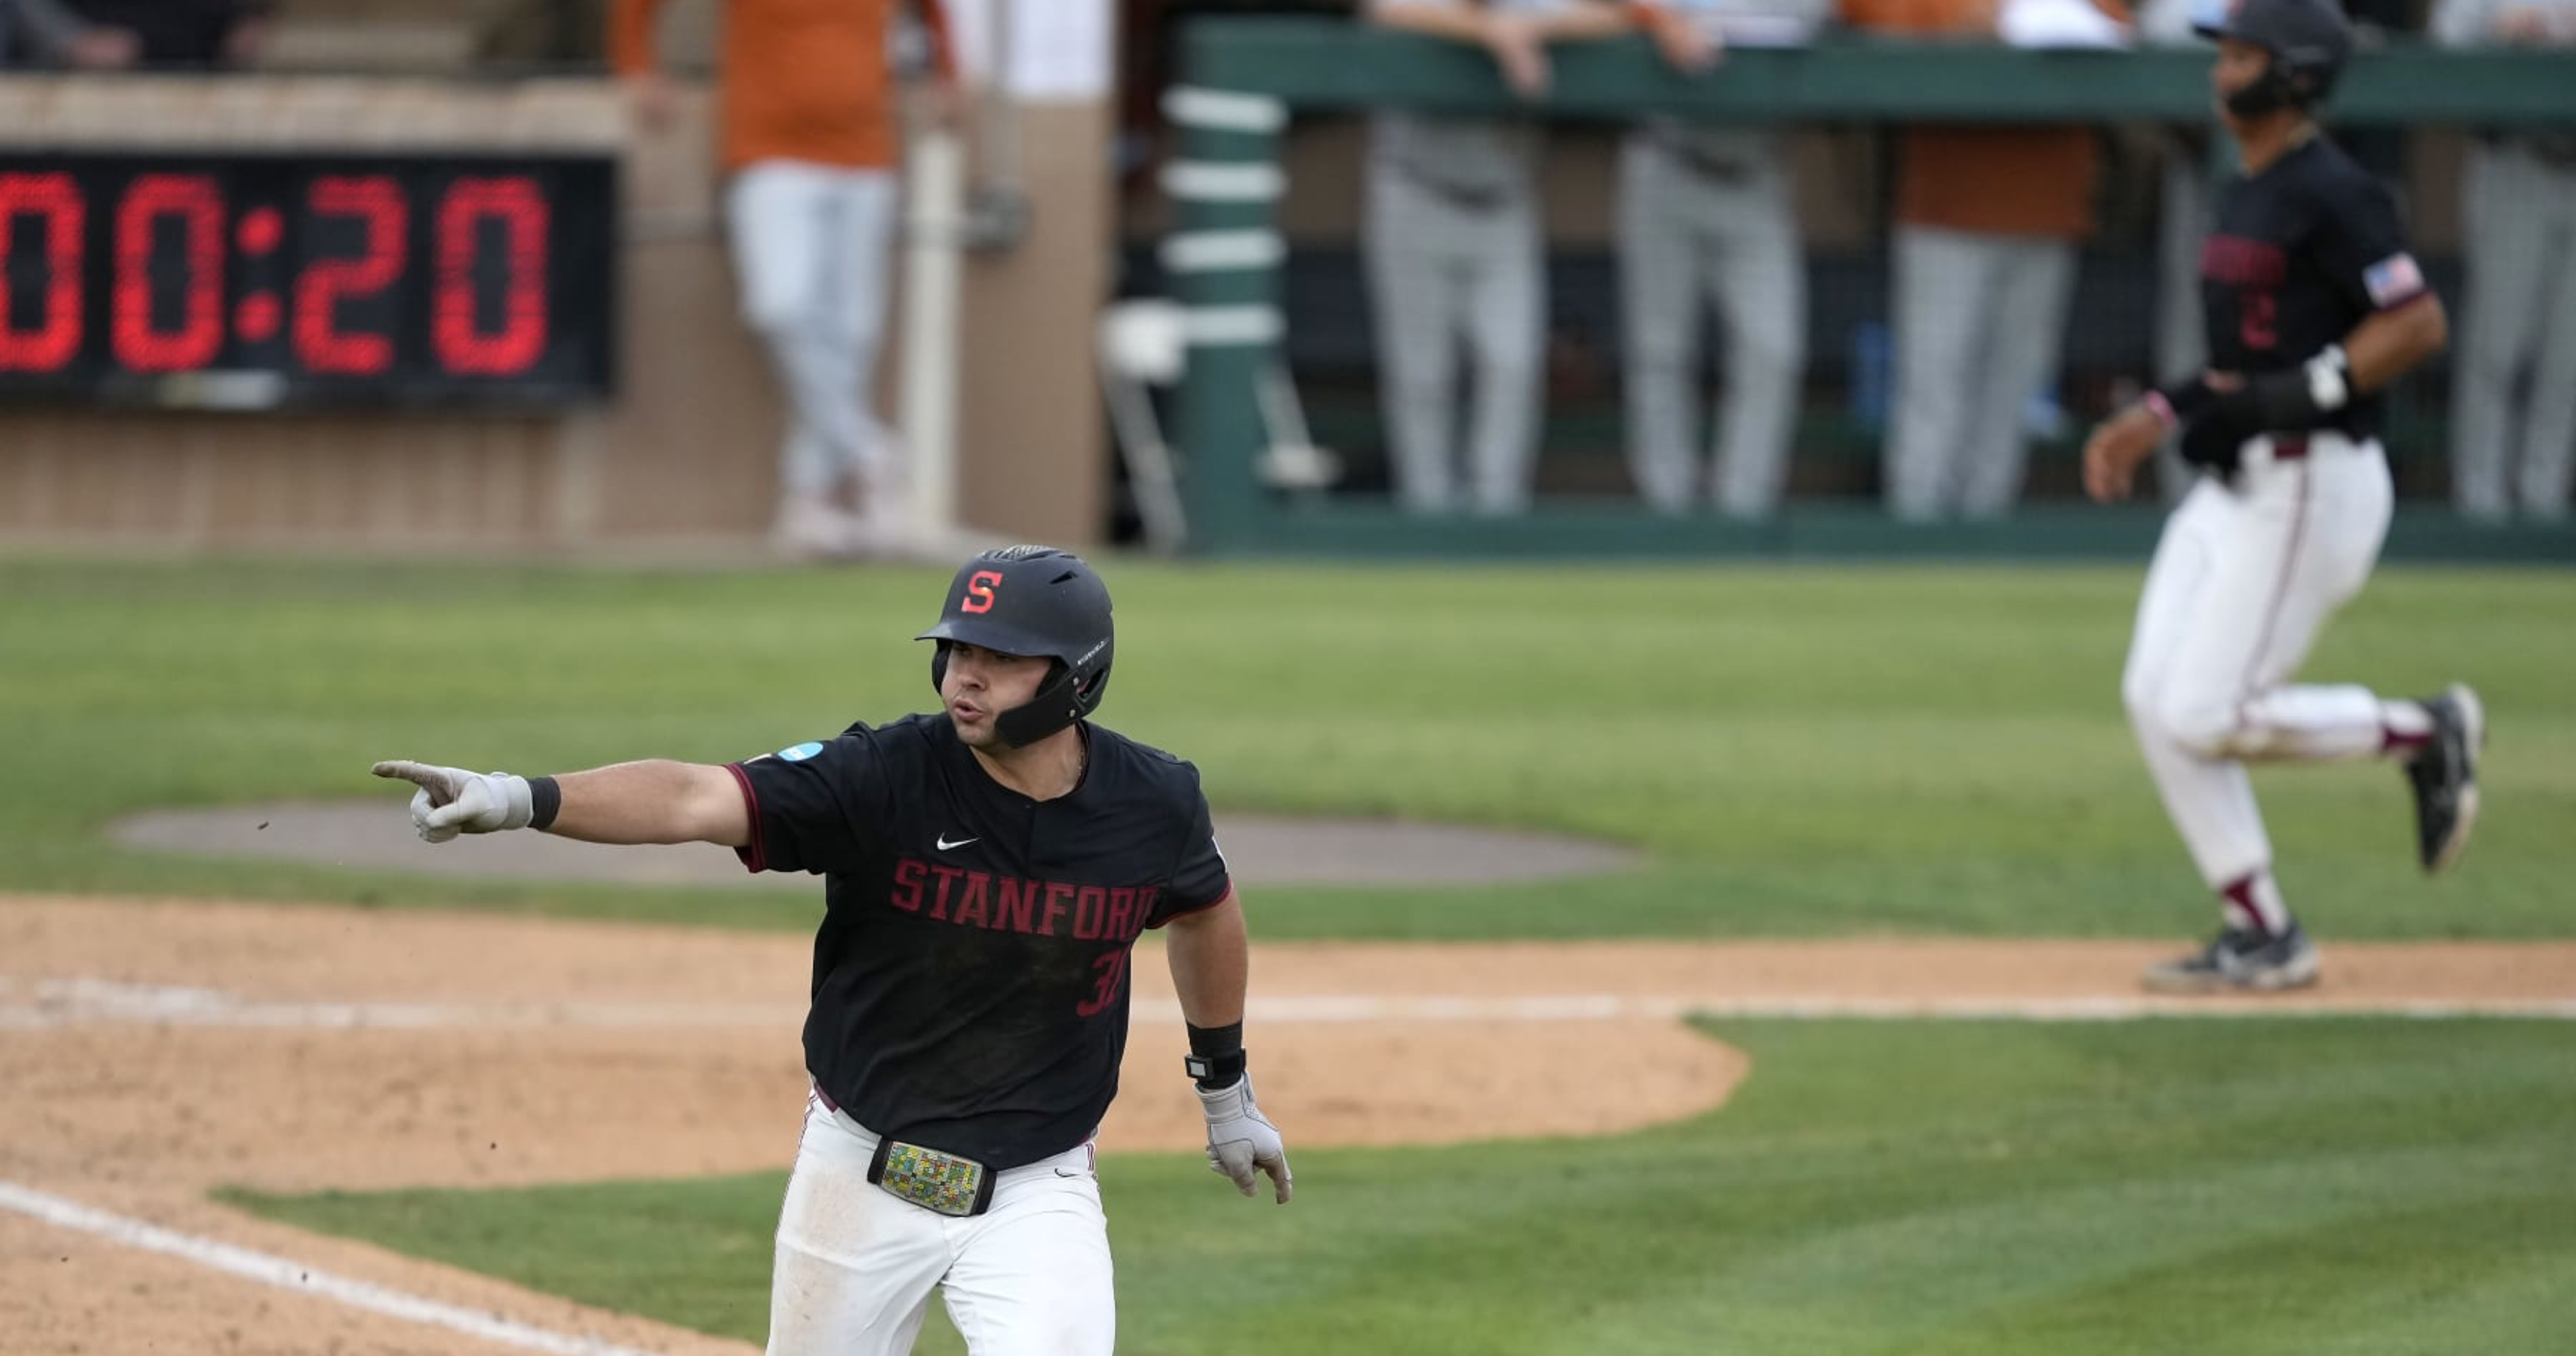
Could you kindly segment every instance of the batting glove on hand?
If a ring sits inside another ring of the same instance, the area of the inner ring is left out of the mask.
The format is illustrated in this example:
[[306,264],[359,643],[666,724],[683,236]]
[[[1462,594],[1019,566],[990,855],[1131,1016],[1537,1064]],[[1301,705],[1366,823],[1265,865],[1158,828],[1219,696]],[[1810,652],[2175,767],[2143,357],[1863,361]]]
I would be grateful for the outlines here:
[[463,833],[483,833],[527,827],[533,818],[532,791],[526,779],[507,773],[478,774],[463,769],[405,761],[388,761],[375,763],[373,771],[376,776],[409,781],[418,786],[409,807],[414,828],[425,842],[443,843]]
[[1291,1199],[1293,1182],[1280,1134],[1256,1106],[1248,1073],[1231,1086],[1218,1090],[1196,1089],[1210,1130],[1207,1156],[1212,1170],[1231,1179],[1245,1197],[1255,1196],[1260,1173],[1267,1172],[1274,1183],[1276,1203],[1285,1205]]

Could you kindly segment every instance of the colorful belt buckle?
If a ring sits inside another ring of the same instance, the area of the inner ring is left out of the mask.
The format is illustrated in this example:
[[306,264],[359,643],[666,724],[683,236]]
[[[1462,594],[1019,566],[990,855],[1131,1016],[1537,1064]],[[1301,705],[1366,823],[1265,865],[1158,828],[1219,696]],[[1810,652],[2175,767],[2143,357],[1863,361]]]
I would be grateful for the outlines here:
[[978,1161],[955,1154],[888,1138],[880,1141],[869,1171],[869,1180],[896,1197],[940,1214],[961,1218],[981,1214],[989,1205],[994,1174]]

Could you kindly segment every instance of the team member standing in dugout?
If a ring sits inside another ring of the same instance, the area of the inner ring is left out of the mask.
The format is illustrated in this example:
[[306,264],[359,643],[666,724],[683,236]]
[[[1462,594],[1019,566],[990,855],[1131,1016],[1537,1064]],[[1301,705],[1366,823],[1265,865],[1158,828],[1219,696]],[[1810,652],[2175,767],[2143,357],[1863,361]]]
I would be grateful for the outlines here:
[[2419,859],[2427,873],[2447,868],[2465,845],[2478,808],[2473,764],[2485,732],[2480,701],[2465,685],[2424,701],[2386,700],[2364,687],[2291,684],[2325,621],[2367,583],[2391,518],[2393,490],[2379,435],[2383,387],[2444,345],[2446,317],[2408,250],[2389,193],[2319,131],[2311,112],[2330,90],[2351,44],[2333,0],[2237,0],[2223,16],[2194,26],[2220,44],[2212,76],[2220,117],[2237,142],[2242,167],[2223,192],[2200,265],[2211,371],[2160,389],[2097,428],[2085,447],[2085,484],[2096,500],[2120,499],[2170,427],[2182,428],[2182,456],[2203,474],[2170,517],[2149,569],[2123,681],[2124,702],[2168,811],[2222,907],[2223,929],[2205,949],[2148,971],[2149,988],[2184,991],[2284,989],[2316,981],[2318,952],[2284,901],[2245,764],[2253,760],[2396,759],[2406,771],[2416,798]]
[[1247,980],[1247,930],[1193,765],[1091,723],[1111,670],[1114,631],[1107,587],[1080,558],[1050,547],[1018,546],[981,554],[956,572],[939,622],[920,636],[938,643],[931,667],[944,713],[912,716],[724,766],[651,760],[538,779],[405,762],[377,763],[375,773],[417,783],[411,817],[425,840],[525,827],[600,844],[712,842],[732,847],[749,869],[823,873],[826,911],[817,935],[805,1050],[813,1091],[777,1234],[769,1352],[890,1356],[909,1351],[936,1287],[974,1356],[1109,1353],[1115,1336],[1112,1267],[1094,1167],[1094,1136],[1115,1093],[1128,1024],[1130,951],[1143,930],[1168,927],[1167,954],[1208,1126],[1210,1164],[1249,1197],[1265,1172],[1281,1205],[1292,1193],[1281,1137],[1255,1104],[1240,1037]]
[[[894,54],[901,15],[916,19],[936,68],[931,111],[943,121],[957,121],[966,100],[944,0],[727,0],[722,7],[721,158],[724,212],[743,320],[763,344],[787,406],[772,543],[786,554],[832,558],[900,550],[912,530],[910,453],[878,414],[874,391],[889,299],[889,262],[898,237],[903,136]],[[611,0],[607,50],[646,127],[659,131],[675,124],[680,103],[658,54],[657,25],[666,0]],[[860,501],[855,515],[834,501],[850,493]]]

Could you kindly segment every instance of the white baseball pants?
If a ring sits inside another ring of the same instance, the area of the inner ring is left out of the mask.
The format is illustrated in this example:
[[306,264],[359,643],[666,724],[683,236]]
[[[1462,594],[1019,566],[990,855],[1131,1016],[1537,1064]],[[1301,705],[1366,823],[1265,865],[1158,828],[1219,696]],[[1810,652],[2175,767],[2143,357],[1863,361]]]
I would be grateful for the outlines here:
[[2392,724],[2406,722],[2366,687],[2290,684],[2329,617],[2360,592],[2370,575],[2389,524],[2393,497],[2388,467],[2378,445],[2323,432],[2309,437],[2305,457],[2281,459],[2269,437],[2247,443],[2243,468],[2233,482],[2204,476],[2169,518],[2147,575],[2123,682],[2124,703],[2162,798],[2206,883],[2215,890],[2270,864],[2271,850],[2244,763],[2253,760],[2327,760],[2381,755]]
[[902,1356],[911,1351],[935,1287],[972,1356],[1109,1356],[1115,1340],[1115,1305],[1111,1259],[1091,1144],[1000,1174],[988,1212],[971,1218],[947,1217],[896,1197],[865,1179],[879,1137],[845,1114],[811,1098],[777,1233],[768,1352],[772,1356]]
[[1736,517],[1765,516],[1777,507],[1787,474],[1806,353],[1805,270],[1788,171],[1777,155],[1748,156],[1741,180],[1720,180],[1696,173],[1646,131],[1631,132],[1622,151],[1618,229],[1629,463],[1644,500],[1658,511],[1677,514],[1693,507],[1702,494],[1697,413],[1702,309],[1713,301],[1724,325],[1724,396],[1711,493],[1719,512]]
[[1450,202],[1381,156],[1369,167],[1365,251],[1375,325],[1382,407],[1392,448],[1397,498],[1406,511],[1431,515],[1461,508],[1456,416],[1461,348],[1473,356],[1472,418],[1467,439],[1464,508],[1483,516],[1522,513],[1530,502],[1543,411],[1546,280],[1538,205],[1525,187],[1491,206],[1469,207]]
[[2461,513],[2497,520],[2516,510],[2535,519],[2560,520],[2568,515],[2571,481],[2576,479],[2576,256],[2576,166],[2555,166],[2510,143],[2472,148],[2466,167],[2467,295],[2451,413],[2454,501]]
[[1900,224],[1894,241],[1895,399],[1885,463],[1886,502],[1894,516],[1907,521],[1998,518],[2010,512],[2020,498],[2027,455],[2026,411],[2033,396],[2057,371],[2075,276],[2075,244],[2059,237],[1978,233]]
[[762,339],[787,399],[789,419],[779,465],[782,492],[791,497],[818,496],[845,474],[873,484],[890,470],[889,433],[873,409],[873,384],[885,326],[889,264],[900,194],[892,171],[851,169],[785,160],[766,160],[747,166],[729,183],[726,203],[743,319]]
[[[2200,375],[2208,361],[2200,286],[2200,257],[2212,227],[2211,174],[2204,157],[2186,153],[2168,156],[2163,169],[2161,208],[2158,224],[2158,275],[2154,345],[2155,380],[2159,383]],[[2198,472],[2179,456],[2180,434],[2166,438],[2155,457],[2156,481],[2165,503],[2177,504],[2198,480]]]

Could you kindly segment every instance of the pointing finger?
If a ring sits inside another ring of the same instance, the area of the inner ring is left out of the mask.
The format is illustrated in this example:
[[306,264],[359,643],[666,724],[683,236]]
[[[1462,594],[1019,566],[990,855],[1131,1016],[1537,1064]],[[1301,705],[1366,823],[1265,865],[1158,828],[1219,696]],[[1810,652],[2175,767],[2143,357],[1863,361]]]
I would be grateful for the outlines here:
[[433,804],[445,804],[454,797],[455,791],[450,769],[408,760],[392,760],[375,763],[373,770],[376,776],[410,781],[428,792]]

